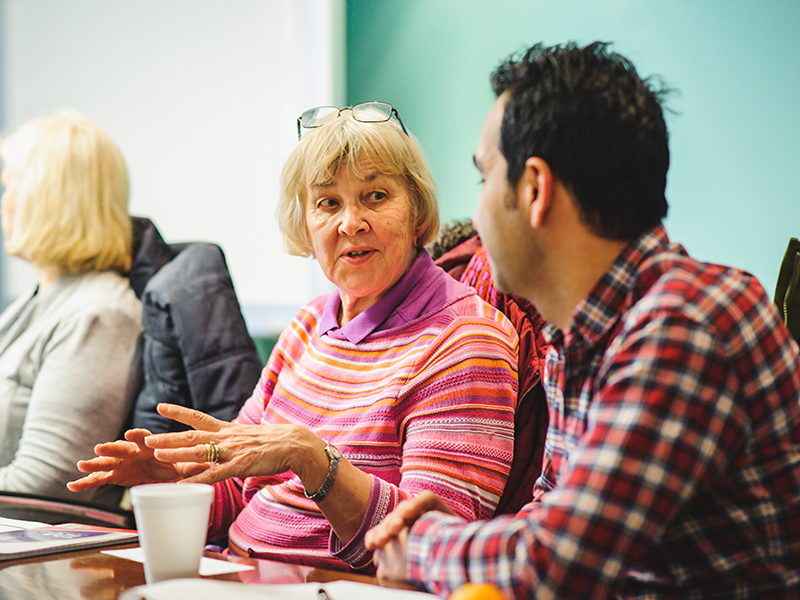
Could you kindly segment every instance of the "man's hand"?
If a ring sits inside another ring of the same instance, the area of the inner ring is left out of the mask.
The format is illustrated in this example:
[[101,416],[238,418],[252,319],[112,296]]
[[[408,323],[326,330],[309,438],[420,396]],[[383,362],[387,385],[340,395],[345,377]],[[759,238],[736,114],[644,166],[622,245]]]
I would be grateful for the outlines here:
[[379,579],[395,581],[405,581],[408,579],[407,572],[407,548],[408,528],[403,528],[396,537],[391,538],[385,545],[374,550],[373,561],[376,567],[376,577]]
[[407,579],[406,571],[407,557],[407,545],[408,531],[420,516],[429,511],[438,511],[450,514],[454,514],[452,510],[445,505],[443,501],[431,492],[424,492],[417,496],[399,503],[395,510],[385,517],[383,521],[366,533],[365,539],[366,547],[374,551],[374,558],[377,568],[377,576],[384,579],[401,580]]

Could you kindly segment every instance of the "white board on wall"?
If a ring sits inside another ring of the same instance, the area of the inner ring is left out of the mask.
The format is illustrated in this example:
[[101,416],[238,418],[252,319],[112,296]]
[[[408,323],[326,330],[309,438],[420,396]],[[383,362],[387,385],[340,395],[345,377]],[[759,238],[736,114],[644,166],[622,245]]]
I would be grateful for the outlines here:
[[[239,297],[253,334],[273,333],[304,301],[329,288],[314,261],[286,255],[274,219],[279,172],[286,157],[296,143],[296,116],[311,105],[340,104],[343,92],[344,0],[70,0],[2,0],[4,80],[2,103],[5,130],[13,129],[32,117],[69,107],[78,110],[103,127],[120,146],[129,168],[131,181],[130,214],[151,217],[169,242],[200,240],[217,242],[224,249]],[[33,278],[27,265],[13,259],[5,264],[5,297],[18,294]]]

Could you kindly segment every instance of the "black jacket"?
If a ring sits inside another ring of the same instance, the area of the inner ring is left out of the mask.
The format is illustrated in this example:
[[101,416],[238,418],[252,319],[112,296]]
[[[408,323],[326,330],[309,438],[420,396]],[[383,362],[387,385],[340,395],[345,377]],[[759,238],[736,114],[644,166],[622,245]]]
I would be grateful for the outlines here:
[[157,414],[156,405],[162,401],[194,408],[226,421],[233,420],[259,380],[262,365],[254,343],[247,330],[221,248],[209,243],[166,244],[154,225],[148,219],[134,218],[134,258],[129,276],[133,288],[143,303],[143,331],[140,341],[142,375],[139,380],[140,389],[134,407],[131,426],[145,428],[154,433],[179,430],[187,428]]
[[780,269],[775,291],[775,303],[781,316],[788,328],[793,338],[800,343],[800,241],[796,238],[790,238]]

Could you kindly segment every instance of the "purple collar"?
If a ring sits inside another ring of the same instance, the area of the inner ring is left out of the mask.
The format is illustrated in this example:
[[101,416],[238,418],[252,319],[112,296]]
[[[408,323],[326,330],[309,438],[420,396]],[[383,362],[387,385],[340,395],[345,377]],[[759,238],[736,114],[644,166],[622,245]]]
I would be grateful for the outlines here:
[[341,328],[338,324],[338,313],[341,303],[338,290],[333,291],[328,298],[318,326],[318,334],[322,336],[327,334],[337,339],[345,339],[356,345],[373,332],[382,331],[404,324],[419,317],[436,305],[440,306],[451,301],[457,296],[466,295],[471,289],[458,287],[454,288],[450,283],[458,283],[435,265],[426,249],[421,248],[408,271],[399,279],[381,299]]

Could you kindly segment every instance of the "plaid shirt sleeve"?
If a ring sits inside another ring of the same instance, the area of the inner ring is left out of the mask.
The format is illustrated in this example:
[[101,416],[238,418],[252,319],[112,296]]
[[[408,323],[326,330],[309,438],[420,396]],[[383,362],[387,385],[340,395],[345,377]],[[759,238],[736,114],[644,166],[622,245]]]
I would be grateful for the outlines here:
[[[745,525],[737,530],[739,504],[726,502],[737,490],[716,497],[710,487],[739,483],[742,487],[761,486],[765,470],[782,470],[774,463],[760,467],[750,461],[739,480],[726,474],[732,460],[760,445],[780,444],[787,422],[797,422],[797,407],[780,401],[781,394],[761,395],[755,392],[797,359],[787,359],[790,348],[771,339],[775,324],[767,310],[742,295],[740,307],[728,307],[711,328],[705,314],[676,300],[674,306],[645,306],[628,314],[613,342],[596,356],[572,356],[573,344],[552,351],[548,358],[549,376],[561,384],[552,392],[565,394],[552,411],[548,447],[556,485],[515,517],[464,525],[438,513],[423,516],[412,528],[408,548],[410,578],[445,596],[465,581],[492,581],[515,598],[608,598],[630,583],[633,570],[647,585],[686,580],[713,569],[725,572],[725,565],[754,552]],[[747,507],[766,523],[786,517],[774,492],[763,503]],[[777,488],[797,489],[797,465],[785,469]],[[581,363],[583,376],[564,374],[564,365]],[[797,541],[772,539],[773,547],[797,547]],[[746,582],[730,584],[739,594],[751,584]],[[768,414],[759,428],[755,433],[754,420]],[[741,357],[762,350],[770,355]]]

